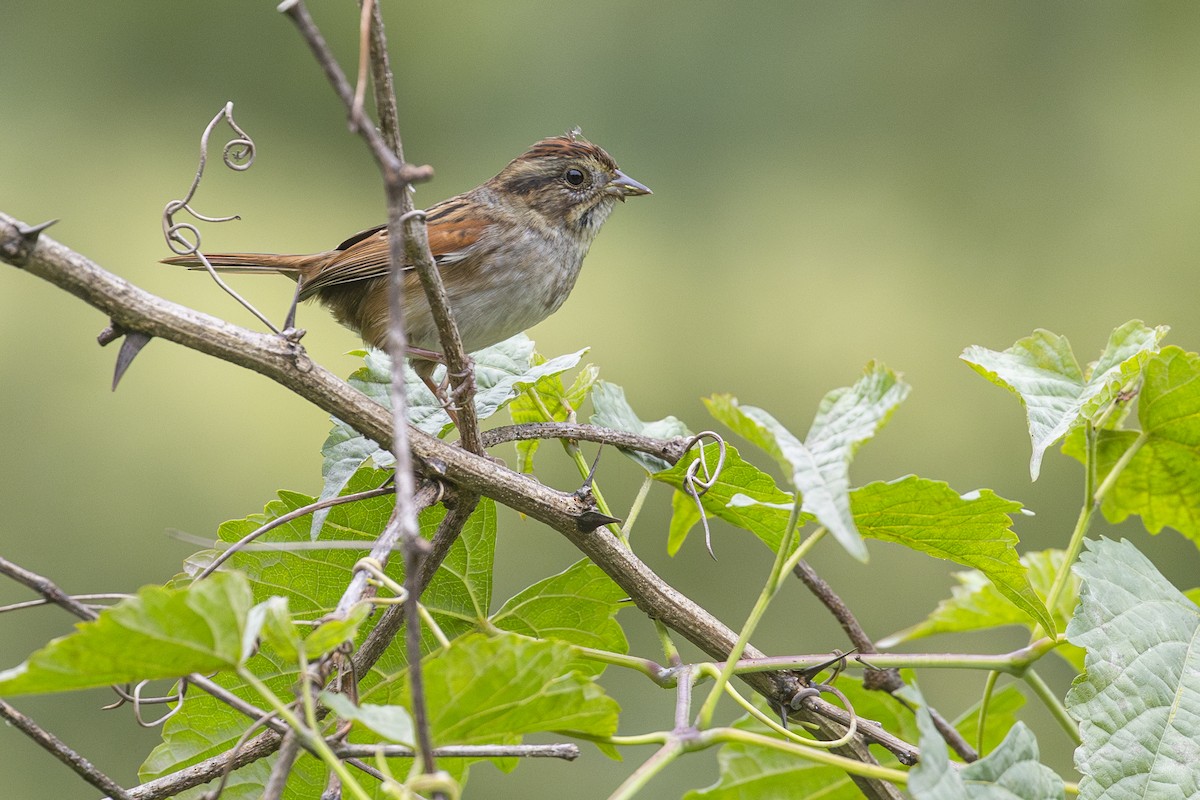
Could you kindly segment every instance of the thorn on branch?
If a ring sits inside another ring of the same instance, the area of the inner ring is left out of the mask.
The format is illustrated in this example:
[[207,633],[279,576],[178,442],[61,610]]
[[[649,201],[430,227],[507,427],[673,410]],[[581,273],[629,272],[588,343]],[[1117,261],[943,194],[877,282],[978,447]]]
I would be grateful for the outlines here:
[[577,524],[581,532],[591,532],[602,526],[610,524],[620,524],[622,520],[600,512],[595,510],[587,510],[580,514],[576,519]]
[[148,334],[138,331],[133,331],[126,334],[117,358],[111,390],[115,391],[121,379],[134,359],[153,337]]
[[37,225],[27,225],[23,223],[17,223],[16,230],[18,237],[9,239],[0,243],[0,252],[8,262],[17,267],[23,267],[32,253],[42,232],[58,222],[58,219],[52,219]]

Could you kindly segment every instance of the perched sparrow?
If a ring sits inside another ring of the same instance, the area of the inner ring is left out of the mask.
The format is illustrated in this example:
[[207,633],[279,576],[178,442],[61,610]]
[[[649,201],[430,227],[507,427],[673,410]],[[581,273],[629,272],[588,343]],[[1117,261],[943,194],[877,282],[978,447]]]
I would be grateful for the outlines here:
[[[483,185],[430,207],[426,217],[430,247],[439,269],[466,349],[472,352],[506,339],[545,319],[562,305],[573,286],[592,241],[618,201],[652,192],[645,186],[624,174],[604,150],[574,134],[540,140]],[[332,250],[308,255],[287,255],[230,253],[205,255],[216,268],[237,272],[277,272],[298,280],[299,299],[315,298],[329,308],[339,322],[360,333],[367,344],[384,349],[388,333],[388,233],[385,225],[355,234]],[[405,278],[404,307],[409,345],[430,355],[441,350],[437,330],[416,273],[409,266]],[[413,367],[427,384],[435,363],[414,354]],[[170,257],[165,263],[202,268],[197,256]]]

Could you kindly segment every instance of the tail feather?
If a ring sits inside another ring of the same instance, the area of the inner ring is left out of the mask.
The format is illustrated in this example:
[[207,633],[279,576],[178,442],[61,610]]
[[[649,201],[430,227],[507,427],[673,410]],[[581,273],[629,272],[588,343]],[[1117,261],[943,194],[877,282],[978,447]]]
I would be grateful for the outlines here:
[[[204,253],[205,256],[214,268],[221,272],[242,273],[260,273],[269,272],[290,275],[302,275],[324,254],[306,255],[284,255],[249,253]],[[180,266],[195,270],[206,269],[197,254],[163,259],[161,263]]]

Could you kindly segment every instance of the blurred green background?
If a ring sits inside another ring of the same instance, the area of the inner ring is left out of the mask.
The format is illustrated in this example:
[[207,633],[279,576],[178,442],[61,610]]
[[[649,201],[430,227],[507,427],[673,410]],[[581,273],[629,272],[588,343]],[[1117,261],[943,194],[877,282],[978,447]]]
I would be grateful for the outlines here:
[[[564,309],[531,332],[548,355],[588,346],[604,377],[621,384],[644,419],[676,413],[697,430],[710,425],[698,397],[721,390],[764,407],[802,434],[824,392],[851,383],[872,357],[902,371],[915,390],[885,431],[861,451],[852,473],[857,484],[915,473],[967,490],[988,486],[1038,512],[1015,523],[1025,550],[1065,544],[1082,498],[1080,466],[1052,452],[1036,485],[1028,482],[1029,445],[1018,401],[974,376],[956,357],[970,343],[1002,349],[1039,326],[1070,336],[1081,359],[1095,358],[1112,328],[1132,317],[1175,326],[1169,341],[1196,350],[1200,185],[1200,5],[1156,3],[557,3],[386,3],[407,156],[438,171],[416,197],[420,206],[479,184],[536,139],[578,125],[656,194],[616,210]],[[194,172],[199,132],[228,99],[260,149],[256,165],[243,175],[212,167],[195,203],[205,214],[241,214],[243,221],[203,228],[207,249],[320,251],[385,217],[376,171],[298,35],[270,2],[139,2],[6,3],[0,36],[0,209],[30,222],[62,218],[50,234],[146,289],[244,325],[255,323],[202,276],[164,267],[159,215],[166,201],[183,196]],[[170,528],[210,537],[220,521],[258,511],[279,487],[316,493],[327,416],[260,377],[161,341],[149,346],[114,395],[108,388],[116,348],[100,351],[93,340],[107,320],[72,297],[12,268],[0,266],[0,415],[4,421],[0,553],[78,592],[124,590],[168,579],[193,548],[165,535]],[[663,556],[669,492],[658,488],[635,532],[638,552],[674,585],[735,626],[744,619],[769,562],[749,536],[718,525],[713,563],[695,540],[674,560]],[[813,560],[876,637],[918,621],[952,586],[951,566],[873,542],[868,566],[852,563],[829,543]],[[156,734],[137,729],[127,711],[99,712],[109,693],[18,700],[17,704],[128,786]],[[615,765],[588,748],[579,763],[528,763],[506,778],[486,764],[473,771],[468,797],[606,796],[647,752]],[[553,533],[511,514],[501,519],[496,601],[577,558]],[[839,630],[800,588],[786,588],[755,642],[770,653],[818,652],[846,646]],[[0,732],[0,775],[11,798],[94,796],[88,788],[12,729]],[[44,609],[0,616],[0,668],[16,664],[47,637],[70,629],[64,613]],[[629,675],[609,675],[608,686],[627,706],[622,733],[669,728],[673,697]],[[1197,552],[1172,531],[1152,539],[1135,523],[1114,531],[1101,521],[1094,533],[1129,536],[1183,588],[1196,585]],[[315,307],[304,308],[305,347],[337,373],[350,373],[357,340]],[[313,2],[313,12],[346,65],[355,59],[355,4]],[[950,717],[976,699],[984,676],[927,674],[922,686]],[[646,797],[672,797],[715,778],[714,759],[696,755],[652,785]],[[599,477],[617,509],[629,507],[639,469],[607,453]],[[241,277],[236,286],[280,318],[291,294],[287,281]],[[1071,765],[1067,738],[1030,704],[1046,757],[1061,772]],[[913,648],[999,651],[1024,643],[1012,636],[926,640]],[[570,490],[579,480],[556,446],[542,449],[543,480]],[[649,624],[626,611],[635,653],[658,657]],[[1062,693],[1071,675],[1051,662],[1043,673]],[[30,596],[4,582],[0,603]]]

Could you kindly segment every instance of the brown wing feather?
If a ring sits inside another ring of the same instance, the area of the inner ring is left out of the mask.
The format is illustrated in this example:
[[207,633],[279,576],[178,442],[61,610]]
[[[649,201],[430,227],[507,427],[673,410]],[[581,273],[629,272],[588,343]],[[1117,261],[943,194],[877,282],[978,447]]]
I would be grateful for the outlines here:
[[[386,276],[389,253],[387,227],[378,227],[358,234],[343,242],[338,249],[328,253],[328,260],[310,274],[303,282],[301,297],[308,298],[328,287]],[[427,228],[431,252],[439,265],[448,265],[455,262],[454,256],[475,244],[490,225],[490,220],[477,217],[471,218],[465,212],[473,204],[461,202],[461,198],[452,198],[431,208]]]

